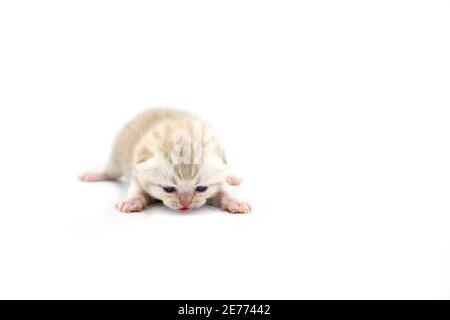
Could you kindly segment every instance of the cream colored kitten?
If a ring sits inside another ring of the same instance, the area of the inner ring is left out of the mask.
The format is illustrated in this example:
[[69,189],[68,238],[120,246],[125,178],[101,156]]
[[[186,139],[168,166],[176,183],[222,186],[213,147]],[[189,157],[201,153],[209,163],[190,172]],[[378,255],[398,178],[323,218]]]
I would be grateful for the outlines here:
[[240,183],[239,179],[229,174],[223,152],[217,141],[206,124],[191,114],[173,109],[160,108],[150,110],[139,115],[122,129],[115,141],[110,159],[103,171],[88,172],[79,177],[84,181],[88,182],[108,180],[115,180],[125,175],[130,182],[127,198],[116,205],[121,212],[140,212],[148,205],[161,200],[167,207],[185,212],[193,208],[197,208],[207,203],[233,213],[249,213],[251,208],[249,204],[237,199],[231,192],[228,184],[235,185]]

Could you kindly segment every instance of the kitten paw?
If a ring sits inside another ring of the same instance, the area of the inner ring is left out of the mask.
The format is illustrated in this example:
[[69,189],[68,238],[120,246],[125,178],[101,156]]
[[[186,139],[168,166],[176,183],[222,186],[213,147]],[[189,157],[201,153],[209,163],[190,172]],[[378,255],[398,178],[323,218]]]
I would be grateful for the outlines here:
[[239,201],[233,201],[227,205],[227,209],[230,213],[235,214],[246,214],[250,212],[251,211],[251,207],[248,203]]
[[81,181],[88,182],[106,181],[115,180],[104,172],[90,171],[80,175],[79,178]]
[[143,197],[134,197],[136,198],[125,199],[127,200],[120,201],[116,204],[116,208],[120,211],[126,213],[140,212],[141,211],[145,208],[146,204],[146,199]]
[[233,175],[229,175],[226,180],[226,181],[229,185],[236,186],[241,184],[242,181],[243,180],[238,177]]

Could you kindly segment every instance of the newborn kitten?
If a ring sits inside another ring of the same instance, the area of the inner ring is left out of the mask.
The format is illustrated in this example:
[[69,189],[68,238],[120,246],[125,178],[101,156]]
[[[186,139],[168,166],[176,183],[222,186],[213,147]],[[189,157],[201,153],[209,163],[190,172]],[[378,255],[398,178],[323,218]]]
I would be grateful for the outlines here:
[[232,194],[228,185],[238,185],[241,180],[229,174],[223,152],[217,141],[206,124],[194,116],[182,111],[171,109],[161,108],[147,111],[139,115],[122,129],[115,141],[110,158],[104,169],[100,171],[88,172],[80,176],[81,180],[88,182],[118,179],[122,176],[126,176],[130,182],[127,198],[115,206],[122,212],[138,212],[143,210],[146,206],[161,200],[169,208],[186,212],[193,208],[198,208],[206,203],[228,211],[232,213],[249,213],[251,208],[249,204],[238,199]]

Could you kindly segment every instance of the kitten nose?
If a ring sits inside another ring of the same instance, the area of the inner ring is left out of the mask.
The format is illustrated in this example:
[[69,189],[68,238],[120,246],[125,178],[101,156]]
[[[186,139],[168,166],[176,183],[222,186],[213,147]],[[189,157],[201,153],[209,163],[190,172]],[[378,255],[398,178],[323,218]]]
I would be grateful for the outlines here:
[[189,207],[191,205],[193,196],[189,194],[184,194],[186,195],[180,195],[179,198],[180,204],[184,207]]

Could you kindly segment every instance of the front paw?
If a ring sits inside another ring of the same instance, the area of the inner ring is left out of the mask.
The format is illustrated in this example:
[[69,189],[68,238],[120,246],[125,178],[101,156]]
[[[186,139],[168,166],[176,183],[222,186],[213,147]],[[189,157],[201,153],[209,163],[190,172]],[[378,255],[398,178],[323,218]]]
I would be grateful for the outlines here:
[[145,208],[146,204],[146,199],[143,197],[134,197],[136,198],[125,199],[127,200],[120,201],[116,204],[116,208],[120,211],[126,213],[140,212],[141,211]]
[[251,211],[251,207],[247,202],[239,201],[232,201],[228,203],[226,207],[227,211],[233,214],[246,214],[250,212]]

